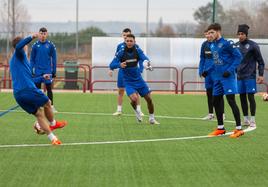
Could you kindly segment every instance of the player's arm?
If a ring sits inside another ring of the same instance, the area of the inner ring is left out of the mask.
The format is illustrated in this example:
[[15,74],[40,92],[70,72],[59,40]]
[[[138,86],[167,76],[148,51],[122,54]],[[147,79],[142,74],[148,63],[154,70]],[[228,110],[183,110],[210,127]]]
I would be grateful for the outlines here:
[[205,72],[204,76],[202,75],[204,70],[205,59],[204,46],[205,43],[203,43],[201,47],[200,54],[199,70],[199,76],[201,77],[202,76],[205,77],[205,73],[206,74]]
[[36,61],[36,46],[34,45],[33,44],[31,53],[30,58],[30,63],[32,74],[34,74],[34,68]]
[[17,52],[18,50],[18,52],[22,50],[23,50],[24,46],[31,42],[33,39],[37,37],[37,35],[35,34],[32,35],[27,37],[23,39],[17,44],[15,48]]
[[55,78],[56,77],[57,63],[57,55],[56,48],[54,44],[51,45],[51,51],[52,49],[51,53],[52,67],[52,78]]
[[256,43],[254,47],[254,52],[255,58],[258,64],[259,77],[257,79],[257,83],[262,83],[264,80],[264,72],[265,64],[262,56],[261,53],[259,46]]
[[121,67],[121,65],[120,61],[122,57],[124,51],[123,50],[119,50],[121,51],[117,52],[114,58],[110,64],[109,66],[110,70],[112,70],[117,69]]
[[[139,63],[141,60],[143,64],[145,61],[146,65],[146,70],[148,70],[152,71],[153,69],[151,65],[151,63],[148,57],[143,53],[142,49],[138,47],[139,46],[135,44],[136,49],[140,60]],[[139,67],[144,68],[144,65],[142,65]]]
[[242,55],[239,50],[234,44],[232,41],[228,41],[227,44],[227,50],[231,53],[232,57],[232,63],[230,63],[230,65],[227,70],[229,73],[234,72],[241,62],[242,60]]

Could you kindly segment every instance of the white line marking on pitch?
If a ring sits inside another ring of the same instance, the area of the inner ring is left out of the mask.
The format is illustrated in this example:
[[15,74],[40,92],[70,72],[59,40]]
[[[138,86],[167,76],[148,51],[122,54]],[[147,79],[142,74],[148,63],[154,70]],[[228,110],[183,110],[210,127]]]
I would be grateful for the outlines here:
[[[215,137],[210,137],[207,135],[203,136],[200,136],[184,137],[171,138],[153,139],[135,140],[131,140],[113,141],[109,141],[91,142],[86,142],[68,143],[64,143],[59,146],[70,146],[89,145],[93,145],[112,144],[118,144],[137,143],[155,142],[170,141],[186,140],[195,139],[213,138]],[[0,145],[0,148],[5,148],[32,147],[47,147],[52,145],[50,144],[21,144],[17,145]],[[252,131],[256,129],[256,127],[253,128],[249,127],[248,128],[244,130],[244,132],[248,132]],[[173,118],[182,119],[192,119],[188,117],[175,117]],[[232,132],[229,132],[224,135],[221,136],[226,136],[232,134]],[[88,113],[79,113],[82,114],[90,114]],[[200,118],[192,118],[194,119],[202,119]],[[162,116],[163,118],[165,117],[163,116]],[[171,118],[173,117],[168,117]]]

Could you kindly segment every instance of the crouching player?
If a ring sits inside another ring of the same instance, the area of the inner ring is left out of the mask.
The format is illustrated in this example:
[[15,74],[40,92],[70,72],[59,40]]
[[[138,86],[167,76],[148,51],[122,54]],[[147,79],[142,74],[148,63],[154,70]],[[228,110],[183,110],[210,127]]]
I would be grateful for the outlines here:
[[146,100],[149,113],[149,124],[160,124],[155,120],[154,113],[154,107],[149,88],[143,79],[141,73],[143,70],[143,61],[148,60],[141,49],[135,46],[135,36],[132,34],[128,34],[126,40],[125,39],[126,44],[125,48],[121,49],[115,56],[113,60],[110,65],[111,70],[118,68],[122,68],[123,72],[123,78],[125,85],[125,89],[129,98],[130,98],[132,107],[135,111],[136,117],[139,123],[143,120],[140,112],[137,108],[137,104],[138,94]]
[[[25,51],[27,51],[27,44],[31,42],[35,38],[39,35],[34,33],[32,36],[27,37],[24,39],[18,36],[13,39],[12,44],[15,50],[13,55],[10,61],[10,70],[12,78],[13,88],[13,93],[16,100],[20,107],[24,109],[27,113],[32,114],[36,117],[39,124],[41,128],[47,135],[52,144],[52,145],[56,145],[61,144],[61,141],[51,132],[56,129],[64,127],[68,123],[65,121],[59,122],[54,119],[54,117],[51,106],[51,103],[48,97],[43,93],[35,86],[34,81],[31,70]],[[46,75],[44,78],[47,79]]]

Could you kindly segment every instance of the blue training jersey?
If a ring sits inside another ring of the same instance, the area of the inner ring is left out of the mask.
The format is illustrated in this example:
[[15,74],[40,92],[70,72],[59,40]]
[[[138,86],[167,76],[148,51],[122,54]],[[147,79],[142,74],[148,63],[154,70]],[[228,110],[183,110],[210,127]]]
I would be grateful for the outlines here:
[[220,80],[225,79],[227,78],[223,78],[223,73],[227,71],[228,73],[229,71],[230,75],[228,78],[232,78],[232,79],[236,78],[236,69],[241,62],[242,58],[242,56],[238,49],[234,44],[233,41],[229,41],[225,40],[223,37],[218,40],[211,43],[210,48],[212,52],[214,63],[213,67],[211,67],[212,69],[212,73],[211,73],[213,81],[214,80]]
[[202,44],[200,54],[199,72],[199,76],[201,76],[204,71],[205,73],[205,71],[209,73],[209,70],[211,70],[214,64],[213,59],[212,53],[210,47],[211,42],[205,41]]
[[32,37],[30,36],[22,40],[17,44],[13,55],[9,63],[10,65],[10,69],[12,80],[13,87],[14,93],[15,94],[22,90],[36,88],[36,87],[33,80],[32,73],[31,69],[30,64],[23,49],[25,45],[26,45],[32,41]]
[[[143,69],[143,61],[145,60],[149,60],[147,56],[145,55],[144,54],[142,50],[135,45],[133,48],[134,49],[130,52],[127,51],[127,47],[126,47],[122,49],[118,52],[117,53],[114,58],[110,64],[110,68],[111,70],[119,68],[122,69],[124,82],[127,84],[139,84],[139,82],[144,82],[143,77],[142,79],[141,73]],[[131,65],[130,66],[125,68],[121,68],[120,64],[125,61],[129,61]]]
[[54,44],[51,41],[47,40],[44,42],[38,41],[33,44],[32,49],[30,61],[32,69],[35,75],[38,76],[45,74],[56,74],[57,56],[56,52],[56,48]]
[[236,45],[240,51],[242,53],[243,57],[241,64],[238,66],[237,71],[237,76],[238,80],[252,79],[256,79],[256,63],[258,63],[258,66],[259,76],[263,76],[264,72],[264,68],[265,66],[264,61],[261,54],[258,44],[251,40],[246,39],[245,41],[241,42],[237,42]]

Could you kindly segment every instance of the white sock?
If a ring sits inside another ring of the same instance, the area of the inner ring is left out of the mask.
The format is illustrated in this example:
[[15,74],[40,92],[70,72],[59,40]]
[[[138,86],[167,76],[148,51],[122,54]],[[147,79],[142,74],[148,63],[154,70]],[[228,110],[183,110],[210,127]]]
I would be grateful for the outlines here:
[[136,108],[137,111],[141,112],[141,105],[137,105]]
[[242,128],[241,124],[240,126],[236,126],[237,131],[238,130],[241,130]]
[[55,126],[56,124],[56,120],[54,119],[51,123],[50,121],[50,126]]
[[251,116],[251,120],[249,121],[254,122],[255,122],[255,116]]
[[149,120],[156,118],[154,116],[154,114],[149,114]]
[[249,120],[249,116],[244,116],[244,121],[248,121]]
[[48,139],[51,141],[57,137],[51,132],[48,136]]
[[118,105],[117,107],[117,111],[120,112],[122,111],[122,105]]
[[224,129],[224,125],[218,125],[218,129]]

